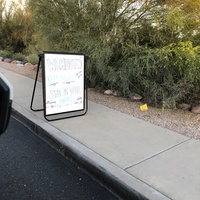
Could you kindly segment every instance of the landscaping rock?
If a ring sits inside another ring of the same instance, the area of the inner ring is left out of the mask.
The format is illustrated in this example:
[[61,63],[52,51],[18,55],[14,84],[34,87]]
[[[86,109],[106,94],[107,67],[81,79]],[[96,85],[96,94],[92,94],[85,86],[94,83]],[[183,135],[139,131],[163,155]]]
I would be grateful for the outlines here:
[[104,93],[106,95],[112,95],[113,93],[113,91],[111,90],[105,90]]
[[9,63],[13,62],[12,61],[12,59],[8,58],[6,58],[5,57],[4,62]]
[[18,67],[24,67],[24,65],[22,64],[17,64]]
[[35,70],[35,66],[30,63],[26,63],[24,66],[27,68],[29,68],[33,70]]
[[131,101],[140,101],[142,98],[142,96],[136,93],[131,93],[127,96],[129,97]]
[[196,121],[200,122],[200,114],[196,115],[196,119],[195,117]]
[[25,64],[29,62],[27,61],[21,61],[21,64],[25,65]]
[[199,105],[192,107],[192,108],[191,112],[195,114],[200,114],[200,105]]
[[17,59],[16,63],[19,64],[23,64],[22,61],[18,61]]
[[123,95],[122,94],[121,92],[116,90],[116,91],[113,92],[113,96],[119,97]]
[[191,105],[189,104],[183,103],[181,105],[180,103],[177,107],[180,109],[185,110],[190,110],[191,109]]
[[14,60],[10,63],[13,65],[17,64],[17,62],[18,61]]

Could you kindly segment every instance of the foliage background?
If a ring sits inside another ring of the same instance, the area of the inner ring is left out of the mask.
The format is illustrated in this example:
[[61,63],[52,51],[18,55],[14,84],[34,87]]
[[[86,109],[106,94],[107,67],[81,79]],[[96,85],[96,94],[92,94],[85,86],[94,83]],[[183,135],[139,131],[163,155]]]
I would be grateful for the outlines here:
[[10,52],[15,55],[24,54],[29,61],[36,62],[38,52],[47,51],[80,52],[86,54],[89,58],[86,69],[88,85],[94,87],[98,86],[107,89],[120,90],[125,97],[132,93],[139,93],[144,97],[144,101],[156,105],[160,105],[164,107],[175,107],[178,103],[185,102],[191,103],[196,99],[200,98],[200,35],[199,31],[200,25],[200,0],[185,0],[184,2],[177,0],[27,0],[24,6],[20,0],[16,3],[12,3],[9,9],[5,10],[5,0],[0,0],[0,41],[1,53]]

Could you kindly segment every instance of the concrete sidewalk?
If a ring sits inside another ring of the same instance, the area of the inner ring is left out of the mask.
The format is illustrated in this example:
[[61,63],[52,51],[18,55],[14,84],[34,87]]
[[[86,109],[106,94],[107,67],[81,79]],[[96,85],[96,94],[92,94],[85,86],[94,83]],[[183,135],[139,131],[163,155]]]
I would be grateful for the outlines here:
[[[130,116],[111,109],[96,103],[89,101],[89,107],[88,112],[85,116],[49,122],[44,119],[42,111],[38,112],[31,111],[30,106],[31,98],[34,84],[34,80],[28,78],[10,71],[0,68],[0,72],[10,81],[14,89],[13,116],[17,118],[44,139],[52,144],[62,153],[66,154],[79,162],[91,172],[107,184],[125,199],[139,199],[162,200],[172,199],[175,200],[200,200],[200,142],[171,131]],[[33,107],[36,109],[42,108],[42,85],[38,81],[37,85]]]

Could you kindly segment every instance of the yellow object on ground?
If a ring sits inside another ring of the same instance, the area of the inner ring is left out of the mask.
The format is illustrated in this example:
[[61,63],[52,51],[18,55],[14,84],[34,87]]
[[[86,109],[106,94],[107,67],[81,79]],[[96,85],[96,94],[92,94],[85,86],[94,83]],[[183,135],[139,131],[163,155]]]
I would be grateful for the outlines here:
[[147,111],[148,109],[148,108],[147,104],[143,104],[145,105],[141,105],[140,108],[141,111]]

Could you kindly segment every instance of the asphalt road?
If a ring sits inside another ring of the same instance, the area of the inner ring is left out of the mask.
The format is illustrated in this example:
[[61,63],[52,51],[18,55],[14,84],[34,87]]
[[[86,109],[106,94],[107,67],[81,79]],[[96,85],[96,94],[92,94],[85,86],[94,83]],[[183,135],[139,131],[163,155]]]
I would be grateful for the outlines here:
[[13,118],[12,117],[8,128],[4,134],[0,136],[0,200],[91,200],[112,200],[119,199],[85,173],[80,170],[73,164],[36,136],[25,127]]

